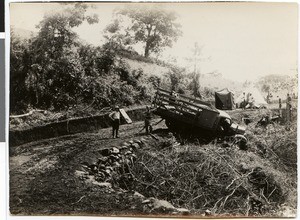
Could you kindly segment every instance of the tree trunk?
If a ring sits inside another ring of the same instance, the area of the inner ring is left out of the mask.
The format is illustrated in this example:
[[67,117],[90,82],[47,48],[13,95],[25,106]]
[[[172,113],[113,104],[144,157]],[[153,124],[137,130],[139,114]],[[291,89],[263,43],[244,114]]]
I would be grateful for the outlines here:
[[145,48],[144,57],[147,57],[145,58],[149,57],[150,51],[150,42],[148,41],[147,40]]

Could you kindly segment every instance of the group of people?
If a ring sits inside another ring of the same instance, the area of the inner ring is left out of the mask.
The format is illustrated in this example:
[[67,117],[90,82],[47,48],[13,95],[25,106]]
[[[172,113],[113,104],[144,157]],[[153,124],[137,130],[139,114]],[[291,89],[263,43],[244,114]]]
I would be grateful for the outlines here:
[[246,95],[244,91],[243,93],[243,101],[241,105],[241,106],[243,109],[247,108],[251,108],[251,110],[254,106],[254,98],[251,93],[249,93]]
[[[112,129],[112,137],[115,138],[119,138],[119,129],[121,117],[120,109],[119,106],[115,106],[113,110],[109,115],[109,117],[111,121]],[[152,119],[152,110],[147,106],[146,105],[146,110],[144,113],[144,128],[142,129],[145,129],[147,134],[151,133],[152,131],[151,119]]]

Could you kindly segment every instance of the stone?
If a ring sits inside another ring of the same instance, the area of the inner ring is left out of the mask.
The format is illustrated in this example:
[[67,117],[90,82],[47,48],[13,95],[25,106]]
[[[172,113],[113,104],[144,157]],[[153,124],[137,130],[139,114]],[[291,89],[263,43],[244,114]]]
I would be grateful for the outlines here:
[[135,142],[132,140],[129,141],[130,145],[131,145]]
[[108,158],[109,157],[103,156],[105,157],[98,158],[98,160],[97,164],[105,164],[107,162]]
[[129,147],[124,145],[119,149],[122,151],[129,149],[127,148]]
[[130,144],[128,142],[124,142],[123,144],[122,142],[122,146],[128,147]]
[[154,198],[149,198],[150,202],[149,204],[148,202],[148,206],[152,207],[151,208],[152,213],[154,211],[166,213],[171,213],[175,211],[176,212],[177,210],[172,204],[165,200],[161,200]]
[[134,150],[136,150],[141,146],[137,143],[135,143],[131,145],[131,148]]
[[139,140],[135,140],[135,143],[139,144],[139,145],[143,143]]
[[137,158],[137,156],[135,154],[132,154],[131,157],[133,160],[134,162]]
[[126,151],[125,154],[126,155],[132,154],[132,151]]
[[188,214],[191,212],[187,209],[183,208],[178,208],[175,210],[179,213],[184,214]]
[[111,170],[107,169],[106,168],[105,172],[109,177],[111,174]]
[[98,166],[94,164],[90,165],[89,168],[90,168],[92,172],[97,172],[98,170]]
[[111,149],[111,153],[113,154],[117,154],[121,152],[120,151],[118,148],[114,147]]
[[110,149],[102,149],[100,152],[101,155],[104,156],[109,156],[110,154]]
[[107,167],[103,164],[100,164],[98,167],[99,170],[105,170],[106,168]]
[[143,199],[144,198],[146,197],[141,194],[135,191],[133,194],[134,197]]
[[205,216],[210,216],[212,214],[210,210],[206,209],[208,210],[205,210]]
[[120,158],[116,155],[110,155],[110,157],[109,158],[114,162]]
[[97,184],[93,183],[96,185],[101,186],[99,187],[111,188],[112,187],[111,183],[106,182],[102,182],[100,183],[95,183]]
[[145,199],[147,200],[143,200],[142,203],[143,204],[147,204],[151,202],[151,200],[149,199]]

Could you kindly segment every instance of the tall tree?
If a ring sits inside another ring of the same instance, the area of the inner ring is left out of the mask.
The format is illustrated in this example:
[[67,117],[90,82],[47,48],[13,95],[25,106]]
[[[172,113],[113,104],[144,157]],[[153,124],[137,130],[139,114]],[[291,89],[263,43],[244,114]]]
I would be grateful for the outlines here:
[[[173,11],[167,11],[159,7],[155,6],[156,7],[128,7],[121,9],[117,10],[116,14],[118,18],[111,24],[107,27],[106,31],[112,35],[118,41],[126,42],[127,44],[140,43],[144,43],[144,56],[147,57],[152,53],[158,53],[162,51],[166,47],[171,47],[174,41],[177,41],[178,38],[182,33],[180,29],[181,25],[177,23],[176,24],[177,16]],[[123,20],[124,25],[129,20],[129,25],[125,26],[120,24]]]
[[34,104],[37,106],[49,107],[53,105],[56,108],[61,108],[65,107],[70,103],[76,103],[76,95],[80,90],[81,79],[84,73],[79,57],[79,53],[78,49],[80,44],[77,35],[72,29],[73,27],[77,27],[86,20],[90,23],[98,22],[98,18],[94,15],[90,16],[85,15],[87,8],[86,4],[78,3],[69,7],[68,3],[65,9],[45,16],[38,26],[40,29],[37,36],[33,40],[29,50],[32,52],[32,65],[30,71],[29,70],[30,75],[27,79],[28,89],[32,91],[35,95],[36,99]]
[[27,95],[26,90],[25,80],[28,74],[28,71],[30,67],[30,53],[28,48],[30,43],[26,40],[21,38],[15,34],[14,29],[12,29],[11,32],[10,63],[10,108],[12,112],[21,113],[27,108],[27,104],[26,100],[28,99]]
[[201,73],[199,65],[199,63],[205,59],[205,58],[202,57],[202,52],[203,46],[200,47],[196,41],[191,51],[192,53],[191,57],[186,58],[186,60],[193,66],[192,75],[191,73],[192,79],[190,86],[190,87],[192,91],[192,95],[195,97],[202,98],[200,90],[201,88],[200,80],[201,78]]

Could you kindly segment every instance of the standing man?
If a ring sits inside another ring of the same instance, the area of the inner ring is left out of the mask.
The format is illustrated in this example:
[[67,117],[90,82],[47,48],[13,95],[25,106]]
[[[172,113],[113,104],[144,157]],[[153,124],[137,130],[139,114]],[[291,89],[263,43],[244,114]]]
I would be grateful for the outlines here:
[[242,108],[245,109],[246,105],[246,95],[244,91],[243,94],[243,99]]
[[113,112],[109,114],[110,119],[112,120],[112,132],[113,138],[119,138],[118,134],[120,122],[120,114],[119,107],[117,106],[115,106],[115,108]]
[[152,132],[152,128],[151,123],[152,116],[150,108],[147,106],[146,105],[145,120],[145,125],[146,133],[148,134]]
[[279,114],[281,118],[282,116],[282,112],[281,107],[282,109],[282,102],[280,97],[279,100]]

